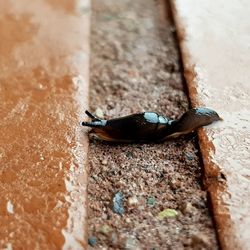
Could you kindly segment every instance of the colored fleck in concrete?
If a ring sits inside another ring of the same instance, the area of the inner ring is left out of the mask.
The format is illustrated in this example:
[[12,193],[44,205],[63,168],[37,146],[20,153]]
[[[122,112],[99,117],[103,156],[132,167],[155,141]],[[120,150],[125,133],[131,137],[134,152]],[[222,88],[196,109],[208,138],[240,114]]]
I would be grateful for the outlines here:
[[214,108],[224,118],[224,122],[218,123],[212,127],[199,130],[200,145],[204,161],[206,180],[211,199],[221,245],[223,249],[250,249],[250,170],[250,103],[249,99],[250,93],[250,73],[249,69],[250,61],[250,2],[246,0],[241,1],[231,0],[226,2],[222,0],[217,1],[183,0],[173,0],[174,15],[177,26],[181,49],[184,63],[185,73],[193,106],[203,105]]
[[86,183],[86,158],[88,145],[87,140],[79,125],[84,110],[88,103],[88,42],[89,26],[88,1],[58,1],[48,0],[26,1],[10,1],[0,0],[0,100],[1,104],[0,109],[0,180],[1,184],[0,201],[0,249],[85,249]]

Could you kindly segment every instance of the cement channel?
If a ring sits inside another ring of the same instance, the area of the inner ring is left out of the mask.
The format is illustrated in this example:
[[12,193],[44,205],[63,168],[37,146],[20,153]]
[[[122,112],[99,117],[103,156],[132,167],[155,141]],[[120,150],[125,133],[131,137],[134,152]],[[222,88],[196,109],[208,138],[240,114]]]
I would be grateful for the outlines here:
[[[88,207],[89,243],[89,249],[217,249],[218,245],[212,218],[208,207],[207,194],[202,185],[202,165],[196,140],[196,134],[160,144],[108,144],[92,138],[90,142],[89,161]],[[177,118],[189,108],[189,104],[185,89],[177,43],[175,35],[175,28],[166,13],[162,2],[148,0],[128,1],[120,0],[93,0],[92,5],[91,62],[90,110],[100,116],[111,118],[143,111],[154,111],[172,118]],[[120,215],[113,212],[112,207],[112,199],[117,192],[121,192],[123,196],[124,212]],[[159,213],[168,208],[177,212],[175,216],[159,219]]]

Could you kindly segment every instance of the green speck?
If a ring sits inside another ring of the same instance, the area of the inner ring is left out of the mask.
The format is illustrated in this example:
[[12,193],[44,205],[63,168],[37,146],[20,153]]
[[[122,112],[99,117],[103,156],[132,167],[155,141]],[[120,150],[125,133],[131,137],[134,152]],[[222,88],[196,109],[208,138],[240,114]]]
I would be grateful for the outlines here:
[[194,157],[192,153],[188,152],[185,153],[186,158],[190,161],[192,161]]
[[119,16],[115,15],[104,14],[102,18],[103,18],[103,20],[108,22],[111,21],[118,19],[118,17]]
[[147,200],[147,205],[152,206],[152,207],[155,206],[156,202],[156,201],[155,197],[149,197]]
[[107,234],[106,235],[110,232],[112,231],[112,230],[109,225],[105,224],[100,228],[99,229],[98,231],[103,234]]
[[165,209],[158,214],[157,217],[159,219],[169,218],[173,218],[177,216],[178,214],[178,212],[176,210],[167,208],[168,209]]

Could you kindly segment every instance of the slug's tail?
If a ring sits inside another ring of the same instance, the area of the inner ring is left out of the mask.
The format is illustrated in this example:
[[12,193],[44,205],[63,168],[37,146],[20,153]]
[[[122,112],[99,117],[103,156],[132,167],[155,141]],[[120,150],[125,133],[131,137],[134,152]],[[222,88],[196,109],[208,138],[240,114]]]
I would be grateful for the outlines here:
[[87,122],[83,121],[81,124],[83,125],[81,126],[94,127],[101,127],[105,126],[106,122],[106,120],[102,120],[89,112],[87,109],[85,112],[92,120],[91,122]]

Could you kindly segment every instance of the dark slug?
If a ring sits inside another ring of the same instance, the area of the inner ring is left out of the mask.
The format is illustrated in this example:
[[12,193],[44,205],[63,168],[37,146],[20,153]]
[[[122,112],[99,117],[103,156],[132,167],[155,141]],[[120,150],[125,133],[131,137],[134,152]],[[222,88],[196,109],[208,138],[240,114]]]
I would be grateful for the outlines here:
[[194,108],[196,109],[191,109],[186,112],[177,120],[172,120],[153,112],[147,112],[134,114],[119,118],[107,120],[101,119],[95,116],[88,111],[84,112],[93,120],[90,122],[82,122],[82,126],[87,126],[92,128],[90,132],[95,134],[98,138],[106,141],[123,142],[143,142],[162,141],[169,138],[174,138],[191,132],[202,126],[208,125],[215,121],[222,120],[215,111],[207,108]]

